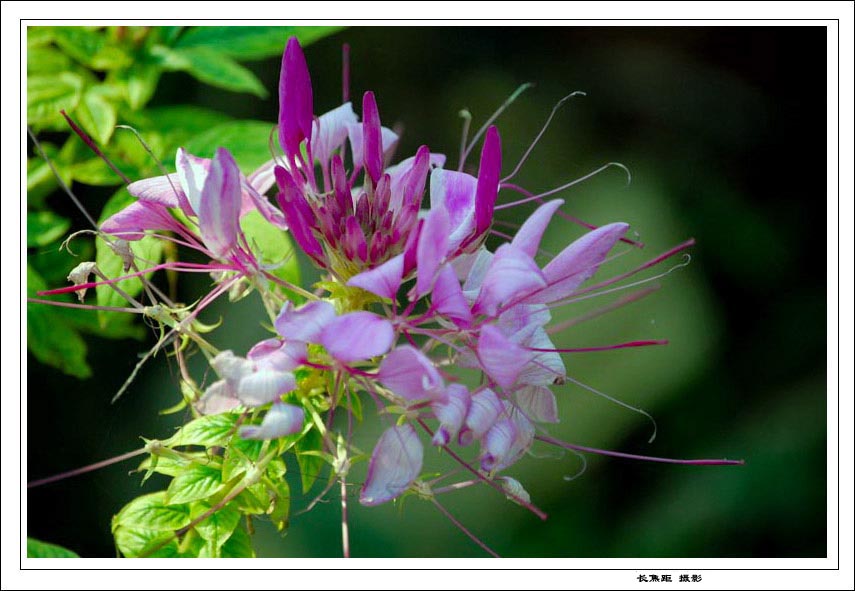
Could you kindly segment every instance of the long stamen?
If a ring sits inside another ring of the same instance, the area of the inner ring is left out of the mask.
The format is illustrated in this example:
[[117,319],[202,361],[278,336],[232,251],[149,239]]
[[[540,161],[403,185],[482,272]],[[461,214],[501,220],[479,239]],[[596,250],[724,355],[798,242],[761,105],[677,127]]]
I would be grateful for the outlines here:
[[652,415],[642,409],[633,406],[598,390],[579,381],[569,376],[563,376],[566,381],[569,381],[582,388],[613,403],[640,414],[649,419],[653,427],[653,431],[647,443],[652,443],[656,438],[658,429],[657,424]]
[[[545,192],[527,197],[523,199],[507,203],[495,205],[495,210],[505,209],[547,197],[588,180],[611,167],[618,167],[625,171],[627,175],[627,185],[631,180],[631,174],[627,168],[623,164],[615,162],[610,162],[581,177]],[[506,185],[502,184],[499,188],[511,188]]]
[[577,348],[535,348],[529,347],[528,350],[540,352],[574,353],[587,352],[594,352],[639,347],[659,345],[668,345],[668,340],[645,340],[641,341],[634,341],[604,346],[600,346]]
[[481,137],[499,116],[525,91],[534,86],[532,83],[524,83],[518,87],[479,129],[467,147],[462,156],[458,170],[462,170],[465,163],[466,159]]
[[80,128],[66,112],[65,110],[59,110],[61,114],[78,137],[99,157],[121,178],[126,185],[131,183],[130,179],[102,152],[94,141],[85,132],[82,128]]
[[508,176],[500,180],[501,184],[511,179],[516,175],[543,135],[546,131],[555,115],[562,105],[571,98],[578,96],[586,96],[586,93],[582,91],[574,91],[561,99],[553,108],[549,116],[541,129],[529,147],[523,155],[514,169]]
[[132,458],[143,454],[147,452],[146,447],[141,449],[129,452],[85,466],[48,477],[27,483],[28,489],[37,487],[80,475],[94,471]]
[[654,285],[649,287],[627,295],[612,303],[594,310],[585,314],[569,319],[546,329],[547,334],[553,334],[561,332],[573,326],[600,316],[634,302],[638,301],[660,289],[661,285]]
[[436,499],[432,497],[431,501],[437,508],[444,515],[459,529],[468,537],[480,547],[492,556],[496,558],[500,558],[500,556],[470,531],[458,520],[439,503]]
[[544,435],[536,435],[534,438],[569,450],[621,458],[635,460],[663,463],[687,465],[745,465],[745,460],[711,459],[680,459],[646,456],[589,447],[580,445],[572,444]]

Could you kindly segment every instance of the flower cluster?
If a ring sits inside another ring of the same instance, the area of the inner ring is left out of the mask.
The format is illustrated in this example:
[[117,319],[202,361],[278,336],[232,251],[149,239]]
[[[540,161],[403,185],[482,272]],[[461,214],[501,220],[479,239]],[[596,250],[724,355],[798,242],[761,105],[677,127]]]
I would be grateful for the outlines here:
[[[229,152],[219,147],[211,160],[177,150],[176,173],[132,183],[128,188],[138,201],[107,219],[100,229],[118,244],[152,234],[202,253],[210,263],[174,262],[173,270],[210,272],[216,286],[189,314],[161,308],[174,330],[200,345],[218,378],[201,388],[183,371],[187,401],[196,416],[233,415],[237,440],[266,442],[253,461],[263,467],[312,432],[319,435],[318,449],[302,449],[325,459],[341,487],[360,452],[351,441],[358,396],[368,396],[387,425],[372,451],[358,501],[371,507],[411,493],[434,502],[440,491],[423,475],[429,446],[444,450],[470,474],[462,485],[483,482],[543,517],[521,484],[503,472],[526,455],[536,439],[573,448],[546,435],[545,425],[559,421],[553,387],[568,379],[561,354],[549,338],[550,309],[607,286],[683,250],[688,242],[628,273],[587,285],[620,240],[627,241],[628,224],[618,222],[591,229],[553,257],[540,249],[541,237],[564,202],[531,195],[521,201],[541,203],[511,238],[491,252],[486,246],[500,189],[520,189],[501,180],[502,156],[500,133],[494,125],[485,129],[477,175],[444,168],[446,158],[422,145],[414,155],[390,166],[388,160],[399,137],[382,124],[373,92],[363,94],[361,120],[348,102],[316,118],[308,68],[300,45],[292,37],[283,56],[279,93],[278,150],[271,161],[245,177]],[[201,337],[195,317],[211,300],[239,286],[257,289],[277,333],[255,345],[243,356],[215,349]],[[326,276],[314,293],[282,280],[259,254],[266,247],[247,238],[241,219],[253,210],[289,237]],[[333,419],[338,408],[347,414],[347,432],[337,433]],[[460,367],[477,371],[478,379],[464,383],[454,369]],[[251,470],[244,487],[256,486],[260,475]],[[609,347],[640,346],[661,341],[638,341]],[[77,280],[77,290],[94,285]],[[275,205],[266,194],[275,187]]]

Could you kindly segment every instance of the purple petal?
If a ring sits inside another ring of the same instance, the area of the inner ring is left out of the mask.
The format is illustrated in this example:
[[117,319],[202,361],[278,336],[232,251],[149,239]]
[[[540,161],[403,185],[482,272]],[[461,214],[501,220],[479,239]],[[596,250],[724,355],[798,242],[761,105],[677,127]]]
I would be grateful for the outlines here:
[[322,330],[336,318],[335,309],[332,304],[320,300],[307,303],[296,310],[291,302],[286,302],[274,323],[277,332],[287,340],[314,343],[319,343]]
[[537,255],[542,237],[555,211],[563,205],[564,201],[560,199],[556,199],[542,205],[529,217],[518,231],[511,243],[533,258]]
[[485,325],[481,330],[477,346],[477,352],[478,358],[485,372],[498,384],[504,389],[509,389],[516,381],[522,369],[530,360],[532,356],[530,352],[511,341],[503,335],[499,329],[491,325]]
[[297,243],[305,253],[317,262],[323,261],[323,249],[312,231],[311,222],[314,215],[302,194],[295,184],[290,173],[280,166],[276,166],[275,171],[276,179],[280,189],[278,200],[292,236]]
[[431,360],[418,350],[408,345],[404,345],[396,348],[387,355],[379,366],[378,380],[387,388],[399,396],[411,401],[431,399],[440,395],[444,386],[443,381]]
[[497,196],[501,166],[501,141],[496,126],[491,126],[487,132],[482,150],[478,176],[475,208],[476,236],[480,235],[492,225],[493,212]]
[[448,252],[448,241],[449,219],[445,209],[441,207],[430,211],[420,232],[416,254],[417,264],[417,280],[415,288],[415,299],[429,292],[432,288],[435,276],[442,261]]
[[477,179],[469,174],[441,169],[436,169],[431,172],[430,185],[430,201],[432,210],[443,207],[448,211],[450,228],[449,233],[450,250],[456,249],[472,232],[475,227],[475,205],[477,185]]
[[254,363],[260,369],[271,369],[279,371],[290,371],[303,364],[307,358],[307,347],[305,342],[299,341],[287,341],[277,338],[271,338],[262,341],[253,346],[247,354],[247,358]]
[[254,190],[261,195],[265,195],[276,182],[274,171],[276,166],[276,161],[272,159],[262,165],[247,177],[247,181]]
[[219,380],[208,387],[203,395],[195,404],[196,409],[203,415],[208,415],[219,414],[231,410],[240,405],[240,401],[234,395],[234,393],[225,380]]
[[532,420],[538,422],[555,423],[559,422],[557,411],[557,404],[554,395],[548,387],[530,385],[522,388],[515,393],[515,398],[520,410]]
[[534,426],[529,419],[522,414],[520,410],[510,405],[507,405],[507,410],[510,417],[516,428],[516,435],[510,449],[504,458],[500,460],[493,470],[497,471],[507,468],[521,458],[526,451],[530,448],[534,440],[535,432]]
[[473,314],[485,314],[491,317],[496,315],[500,307],[506,307],[520,300],[525,296],[543,288],[547,285],[544,275],[530,256],[512,244],[505,244],[499,247],[493,258],[484,276],[478,296],[473,306]]
[[[272,205],[267,197],[256,190],[248,180],[243,180],[242,202],[240,216],[242,217],[247,213],[253,209],[257,209],[267,221],[276,227],[283,230],[287,230],[288,226],[287,221],[283,213]],[[271,177],[275,176],[271,173]]]
[[231,154],[225,148],[218,148],[203,187],[198,210],[199,226],[204,243],[217,257],[224,257],[233,249],[237,242],[241,204],[241,189],[240,172]]
[[191,211],[186,213],[189,215],[199,215],[201,195],[212,163],[210,159],[196,157],[188,153],[182,148],[178,148],[176,155],[176,167],[181,187],[187,198]]
[[431,306],[435,311],[451,320],[457,325],[465,328],[471,325],[472,319],[472,314],[454,270],[451,265],[446,264],[440,271],[432,290]]
[[589,232],[568,246],[543,268],[543,272],[549,286],[526,300],[532,303],[547,303],[557,301],[569,296],[585,281],[594,275],[608,253],[626,232],[629,226],[625,223],[613,223]]
[[347,285],[359,287],[383,298],[394,300],[403,278],[403,254],[399,254],[376,268],[361,272],[348,280]]
[[342,105],[320,116],[313,124],[311,141],[313,157],[325,165],[330,159],[334,151],[339,148],[348,136],[348,125],[355,124],[359,121],[349,101]]
[[[566,369],[560,354],[554,351],[537,351],[532,354],[531,359],[521,372],[518,378],[519,384],[525,384],[546,386],[552,384],[566,376]],[[554,345],[545,330],[541,327],[537,327],[532,334],[518,344],[526,347],[536,349],[553,349]]]
[[[393,166],[386,169],[386,173],[390,175],[390,185],[392,197],[389,207],[397,212],[406,203],[418,199],[420,205],[427,173],[430,168],[441,168],[446,160],[445,154],[429,153],[425,170],[425,179],[421,181],[421,189],[410,191],[410,184],[414,190],[418,188],[417,180],[421,173],[417,174],[416,178],[411,182],[411,172],[415,167],[416,161],[423,149],[428,149],[425,145],[418,150],[416,155],[406,159]],[[405,199],[405,194],[409,196]],[[414,194],[418,193],[417,198]]]
[[305,417],[305,413],[302,407],[284,403],[277,400],[266,414],[260,425],[242,426],[239,430],[239,435],[245,439],[267,440],[281,438],[301,431]]
[[184,227],[176,221],[165,206],[151,201],[140,200],[129,205],[106,219],[101,225],[100,230],[122,239],[131,241],[138,240],[144,237],[147,230],[166,230],[181,231]]
[[387,429],[380,438],[372,453],[365,482],[360,493],[360,503],[367,506],[375,506],[389,501],[397,497],[407,490],[421,472],[423,457],[423,447],[414,428],[409,423]]
[[464,423],[470,407],[471,399],[468,389],[464,385],[458,384],[450,384],[446,390],[443,399],[432,403],[431,408],[440,424],[433,437],[432,444],[439,446],[446,445],[457,436]]
[[300,158],[300,142],[311,137],[313,117],[313,101],[311,80],[304,54],[296,37],[292,37],[288,39],[281,65],[279,88],[279,102],[280,106],[278,124],[278,130],[280,145],[289,159]]
[[181,185],[181,181],[177,173],[173,173],[167,176],[161,176],[145,179],[131,183],[127,188],[128,192],[133,196],[141,200],[153,202],[169,207],[175,208],[179,207],[178,191],[184,195]]
[[[348,137],[352,152],[352,160],[354,168],[358,170],[364,165],[363,158],[364,149],[363,140],[363,124],[348,124]],[[386,153],[398,139],[398,135],[390,129],[385,127],[381,127],[381,137],[383,153]]]
[[235,356],[231,350],[224,350],[217,354],[210,362],[211,365],[220,377],[226,380],[232,389],[236,390],[241,380],[253,371],[253,366],[251,362],[241,357]]
[[517,436],[517,431],[515,423],[508,418],[496,422],[489,430],[482,439],[481,452],[481,468],[488,472],[493,470],[506,460],[509,453]]
[[383,171],[383,151],[381,135],[381,127],[379,113],[373,92],[369,91],[363,95],[363,156],[365,169],[375,184],[379,179]]
[[260,406],[277,400],[283,394],[296,389],[296,383],[294,375],[289,372],[285,372],[268,369],[261,369],[243,376],[238,385],[236,395],[245,406],[252,407]]
[[394,343],[395,333],[393,326],[388,320],[370,312],[361,311],[347,314],[338,317],[325,326],[320,335],[320,342],[335,359],[344,363],[368,359],[386,353]]
[[492,389],[484,389],[472,395],[464,426],[459,432],[458,441],[460,445],[468,445],[474,440],[479,440],[493,425],[505,408]]

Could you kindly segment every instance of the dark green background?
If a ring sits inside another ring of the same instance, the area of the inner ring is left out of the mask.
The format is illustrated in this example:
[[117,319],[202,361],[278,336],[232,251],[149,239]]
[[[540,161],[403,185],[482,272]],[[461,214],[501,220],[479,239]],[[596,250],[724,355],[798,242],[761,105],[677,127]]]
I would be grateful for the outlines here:
[[[537,83],[499,119],[508,173],[559,98],[576,89],[588,94],[565,105],[517,179],[533,191],[549,189],[609,161],[620,161],[633,171],[631,187],[617,169],[564,193],[565,210],[591,222],[629,221],[647,244],[643,252],[629,252],[611,268],[622,269],[692,236],[698,240],[690,266],[663,279],[661,290],[644,301],[561,334],[555,341],[563,346],[594,345],[639,338],[669,338],[669,347],[568,356],[568,374],[655,415],[660,430],[656,441],[647,445],[651,425],[643,418],[570,385],[556,389],[563,422],[549,431],[572,442],[652,455],[745,458],[745,467],[684,467],[589,456],[587,473],[570,482],[579,460],[543,447],[511,469],[550,518],[544,523],[485,488],[477,487],[442,497],[443,503],[503,556],[569,556],[821,557],[826,555],[826,343],[825,28],[351,28],[307,48],[318,115],[340,101],[340,45],[352,44],[352,87],[358,110],[362,91],[375,90],[384,123],[405,125],[399,156],[411,155],[422,142],[457,161],[461,107],[471,110],[476,128],[521,82]],[[27,475],[37,478],[137,448],[144,437],[167,437],[179,418],[156,415],[177,400],[175,367],[159,356],[115,406],[108,404],[146,344],[89,339],[94,378],[80,383],[28,358]],[[132,462],[28,492],[27,534],[66,546],[88,557],[113,555],[109,518],[140,491]],[[355,556],[483,556],[482,552],[428,505],[415,501],[367,510],[351,502],[352,551]],[[164,76],[154,103],[195,103],[242,117],[276,121],[278,59],[249,64],[273,93],[267,101],[205,87],[180,73]],[[295,518],[286,538],[259,524],[257,551],[264,556],[339,556],[338,496]],[[214,310],[226,320],[215,343],[242,353],[263,334],[253,301]],[[582,232],[577,226],[555,221],[543,245],[554,253]],[[531,206],[504,211],[504,220],[522,220]],[[204,285],[190,279],[182,292],[191,301]],[[371,422],[361,429],[368,448],[380,427]],[[79,193],[98,212],[105,195]],[[59,211],[73,213],[60,195],[51,202]],[[588,308],[557,310],[559,321]],[[309,499],[297,497],[292,509],[304,508]],[[439,464],[428,450],[425,469]]]

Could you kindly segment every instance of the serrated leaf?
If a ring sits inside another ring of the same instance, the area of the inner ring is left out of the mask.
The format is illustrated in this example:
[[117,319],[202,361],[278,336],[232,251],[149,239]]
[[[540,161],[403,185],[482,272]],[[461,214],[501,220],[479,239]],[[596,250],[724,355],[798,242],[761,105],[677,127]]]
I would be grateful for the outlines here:
[[72,551],[58,545],[40,541],[33,538],[27,537],[27,558],[79,558],[79,555]]
[[222,474],[223,480],[228,481],[240,474],[244,473],[253,467],[259,456],[264,442],[259,440],[244,439],[236,435],[227,446],[223,456]]
[[252,542],[250,536],[242,527],[238,527],[234,531],[232,535],[220,549],[220,557],[225,558],[255,558],[256,554],[252,546]]
[[253,210],[242,218],[240,224],[250,246],[261,262],[266,265],[277,265],[271,272],[276,276],[294,285],[298,285],[300,280],[299,266],[292,243],[289,237],[288,233],[274,226],[264,218],[258,210]]
[[[134,241],[130,246],[135,256],[137,264],[141,270],[155,265],[160,262],[162,254],[162,243],[154,237],[146,237],[141,240]],[[120,277],[126,274],[122,258],[115,254],[106,242],[99,239],[96,243],[96,262],[100,271],[110,278]],[[110,216],[134,202],[134,198],[127,193],[126,189],[122,188],[109,199],[105,205],[99,220],[99,225]],[[123,297],[108,285],[103,285],[96,288],[97,302],[100,306],[126,307],[130,305]],[[141,280],[137,277],[122,280],[116,283],[119,288],[133,298],[142,291],[143,286]],[[99,310],[98,314],[101,324],[105,327],[116,320],[116,316],[122,312],[107,312]]]
[[[82,379],[90,377],[92,372],[86,361],[86,344],[76,331],[67,325],[48,305],[36,303],[27,303],[27,346],[31,353],[41,362],[56,368],[65,373]],[[36,292],[46,289],[44,281],[28,263],[27,268],[27,292],[29,297],[36,297]]]
[[80,102],[74,112],[78,122],[89,135],[102,145],[107,144],[114,131],[117,120],[116,106],[106,98],[103,91],[96,87],[91,87],[84,92]]
[[[227,541],[240,523],[241,514],[233,505],[229,504],[215,512],[195,525],[194,528],[200,537],[218,548],[222,547]],[[211,509],[211,504],[201,502],[194,504],[191,513],[194,520]]]
[[322,450],[323,443],[323,439],[320,432],[316,429],[311,429],[297,442],[295,448],[302,481],[303,493],[308,492],[312,487],[319,476],[323,465],[323,459],[315,454]]
[[112,520],[112,528],[114,532],[120,527],[131,529],[142,529],[156,531],[176,531],[186,526],[191,522],[189,506],[172,503],[166,504],[167,491],[160,491],[136,498],[125,506]]
[[171,532],[141,528],[123,527],[115,528],[114,535],[114,540],[119,551],[127,558],[145,557],[154,558],[171,558],[179,556],[178,541]]
[[235,61],[220,50],[210,47],[199,47],[170,49],[162,46],[157,49],[157,55],[161,60],[161,64],[168,69],[184,71],[201,81],[213,86],[236,92],[249,92],[261,98],[266,98],[268,91],[252,72]]
[[171,482],[167,490],[166,499],[170,505],[179,504],[205,499],[219,492],[223,486],[220,469],[196,464],[192,464],[185,470],[179,473]]
[[245,120],[224,123],[190,139],[185,146],[189,153],[205,156],[212,154],[217,147],[224,147],[231,152],[242,171],[248,174],[271,159],[268,144],[268,138],[275,124],[258,121]]
[[162,443],[168,446],[195,445],[207,447],[224,446],[235,433],[235,423],[239,415],[234,413],[222,413],[214,415],[208,415],[197,418],[179,428],[175,435]]
[[60,110],[72,111],[80,101],[84,86],[84,81],[82,77],[70,72],[64,71],[57,74],[28,76],[27,81],[27,124],[38,124],[53,121],[61,120]]
[[48,210],[34,212],[27,212],[27,248],[46,246],[64,236],[71,224],[69,220],[58,215]]
[[288,38],[295,34],[303,46],[343,29],[339,26],[289,27],[262,26],[258,27],[242,26],[213,26],[211,27],[193,27],[183,34],[175,45],[178,48],[213,48],[239,60],[253,60],[282,54]]

